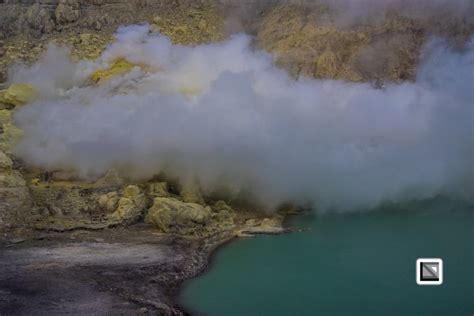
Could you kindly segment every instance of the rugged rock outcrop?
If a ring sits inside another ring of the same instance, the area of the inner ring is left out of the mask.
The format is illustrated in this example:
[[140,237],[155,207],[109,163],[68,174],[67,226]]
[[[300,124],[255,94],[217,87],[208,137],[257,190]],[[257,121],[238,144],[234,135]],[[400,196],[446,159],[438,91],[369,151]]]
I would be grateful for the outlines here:
[[[0,193],[3,197],[2,206],[2,227],[16,227],[21,224],[37,230],[61,232],[80,229],[95,230],[114,226],[134,224],[147,214],[147,221],[166,233],[190,236],[198,238],[224,231],[230,231],[236,227],[234,220],[236,215],[232,208],[221,201],[214,203],[208,198],[213,207],[207,206],[198,185],[185,185],[173,184],[171,189],[167,182],[154,180],[135,184],[121,177],[116,169],[109,170],[103,177],[92,183],[78,180],[73,172],[65,170],[56,170],[46,171],[22,165],[21,160],[16,164],[25,171],[26,178],[18,171],[13,169],[13,161],[5,153],[13,155],[15,145],[22,132],[12,124],[12,115],[17,107],[31,101],[34,97],[35,92],[33,87],[23,84],[15,84],[0,92],[0,101],[11,110],[0,110],[1,133],[0,137],[1,155]],[[97,71],[92,81],[99,83],[125,71],[134,66],[126,61],[116,61],[110,68]],[[18,214],[29,217],[27,221]]]
[[125,1],[119,0],[82,1],[78,0],[49,0],[27,1],[11,0],[0,4],[0,82],[6,78],[6,67],[17,59],[29,62],[36,59],[48,41],[54,40],[72,47],[73,54],[81,58],[95,58],[110,40],[112,34],[118,26],[142,22],[150,22],[152,31],[158,31],[170,37],[175,43],[194,44],[219,40],[236,31],[244,31],[255,35],[255,45],[274,54],[276,64],[286,69],[295,77],[302,76],[360,81],[396,81],[413,79],[422,47],[432,35],[448,39],[455,47],[461,47],[474,32],[474,22],[461,14],[435,12],[414,16],[391,11],[379,12],[377,16],[366,21],[345,24],[338,21],[337,12],[326,5],[302,1],[257,1],[239,2],[223,0],[180,1],[148,0]]
[[147,210],[149,198],[137,185],[128,185],[124,187],[111,186],[107,185],[104,186],[74,181],[45,181],[35,178],[30,185],[31,192],[40,216],[34,227],[41,230],[66,231],[80,229],[88,229],[92,230],[121,225],[129,225],[138,222]]
[[23,105],[29,102],[34,98],[36,93],[34,88],[28,84],[13,84],[4,90],[0,90],[0,110],[5,109],[12,109],[13,107]]
[[211,218],[211,211],[209,207],[205,207],[195,203],[185,203],[173,198],[159,198],[154,199],[153,205],[150,209],[146,217],[146,221],[156,226],[157,228],[166,233],[185,234],[201,234],[208,228]]
[[[346,26],[338,24],[335,20],[335,13],[325,6],[309,6],[290,4],[283,4],[274,7],[264,14],[260,26],[256,29],[258,46],[270,51],[275,55],[277,64],[289,70],[294,77],[303,76],[330,79],[342,79],[352,81],[395,81],[413,79],[421,48],[431,34],[441,33],[434,25],[425,21],[396,14],[388,13],[379,21],[366,24],[357,24]],[[473,25],[469,25],[461,19],[457,23],[467,26],[473,31]]]
[[110,219],[123,221],[134,222],[138,220],[143,214],[147,205],[147,199],[138,186],[134,185],[128,185],[123,191],[122,197],[118,199],[116,208],[114,212],[110,215]]
[[29,190],[23,177],[19,171],[13,169],[13,161],[2,151],[0,151],[0,232],[6,229],[12,228],[20,226],[25,226],[31,223],[32,219],[32,201]]
[[120,199],[120,195],[116,192],[110,192],[100,196],[99,197],[97,201],[99,205],[99,207],[109,214],[113,213],[116,211],[118,203]]
[[43,7],[40,3],[36,3],[27,9],[25,15],[25,19],[28,24],[32,29],[37,30],[43,33],[49,33],[53,31],[55,27],[55,23],[52,15],[47,8]]
[[60,0],[55,10],[55,19],[58,24],[65,24],[74,22],[78,20],[80,16],[80,6],[78,0]]
[[111,35],[119,26],[147,22],[151,24],[154,31],[158,31],[170,37],[173,41],[184,44],[193,44],[223,39],[224,17],[216,2],[210,1],[194,1],[136,0],[132,1],[122,0],[96,0],[92,1],[72,0],[31,0],[27,1],[13,0],[4,2],[0,1],[0,83],[7,81],[7,67],[15,62],[20,61],[30,63],[37,59],[50,41],[70,47],[73,55],[79,58],[96,58],[105,47],[113,39]]
[[[22,135],[22,131],[16,127],[14,125],[12,121],[12,111],[5,109],[0,109],[0,150],[8,154],[13,154],[14,146],[21,136]],[[7,104],[5,104],[5,107],[11,107]]]
[[168,197],[171,195],[170,194],[167,182],[152,182],[148,184],[147,188],[149,196],[154,197],[152,198],[159,197]]
[[222,231],[231,230],[235,227],[234,219],[235,215],[234,211],[223,202],[219,202],[221,206],[213,207],[205,206],[195,203],[186,203],[173,198],[164,198],[160,197],[154,199],[153,205],[148,212],[146,217],[146,221],[154,225],[160,230],[166,233],[185,235],[189,235],[198,237],[207,236],[214,233]]
[[194,203],[198,204],[205,205],[204,199],[198,185],[185,185],[181,190],[180,195],[182,200],[187,203]]
[[279,216],[271,218],[255,219],[250,219],[246,221],[243,228],[238,231],[239,236],[253,235],[258,234],[279,234],[283,233],[287,231],[283,226],[282,222],[284,217],[277,217]]

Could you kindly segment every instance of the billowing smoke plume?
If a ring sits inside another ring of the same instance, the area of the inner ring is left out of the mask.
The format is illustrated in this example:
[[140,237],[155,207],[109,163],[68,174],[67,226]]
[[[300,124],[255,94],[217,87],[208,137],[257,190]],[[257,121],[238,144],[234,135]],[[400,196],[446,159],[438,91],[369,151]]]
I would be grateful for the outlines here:
[[[74,170],[81,178],[94,179],[113,167],[131,178],[149,178],[163,170],[185,180],[198,178],[205,189],[224,184],[233,188],[252,188],[263,201],[273,205],[284,200],[311,199],[321,207],[341,209],[371,207],[383,201],[417,198],[428,198],[438,194],[467,197],[474,193],[473,137],[474,119],[474,42],[470,42],[465,53],[452,52],[436,39],[426,48],[416,81],[376,89],[370,85],[327,80],[290,79],[285,72],[274,67],[268,54],[250,49],[248,36],[237,35],[222,43],[188,47],[172,44],[165,36],[149,34],[147,26],[131,26],[118,30],[116,42],[109,47],[97,61],[70,62],[65,52],[52,45],[42,60],[32,68],[16,70],[11,81],[29,82],[39,89],[39,100],[18,110],[14,119],[26,134],[17,148],[18,155],[31,164],[50,170]],[[96,69],[106,67],[119,58],[125,58],[137,65],[131,72],[97,85],[86,85],[86,78]]]

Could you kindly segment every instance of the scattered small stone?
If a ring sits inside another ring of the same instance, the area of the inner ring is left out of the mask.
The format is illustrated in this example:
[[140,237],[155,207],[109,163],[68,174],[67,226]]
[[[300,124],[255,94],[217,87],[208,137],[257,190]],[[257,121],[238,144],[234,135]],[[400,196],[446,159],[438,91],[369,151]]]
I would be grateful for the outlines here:
[[34,238],[36,240],[43,240],[48,239],[48,235],[46,234],[41,234]]
[[28,239],[22,238],[13,238],[15,239],[11,239],[8,241],[12,244],[17,244],[25,242]]

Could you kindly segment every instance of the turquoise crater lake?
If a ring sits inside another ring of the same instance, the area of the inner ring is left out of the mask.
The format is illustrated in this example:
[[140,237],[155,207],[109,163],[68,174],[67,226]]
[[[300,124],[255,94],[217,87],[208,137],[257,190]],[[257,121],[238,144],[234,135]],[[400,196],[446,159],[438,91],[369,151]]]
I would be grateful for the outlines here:
[[[289,226],[311,228],[307,231],[276,236],[259,236],[254,238],[237,240],[222,248],[215,254],[209,270],[201,276],[188,282],[181,293],[181,304],[194,314],[215,315],[445,315],[472,315],[474,311],[474,210],[471,206],[438,199],[434,201],[410,204],[362,213],[349,214],[307,215],[291,218]],[[444,262],[444,283],[440,286],[418,286],[415,279],[415,262],[418,257],[441,257]]]

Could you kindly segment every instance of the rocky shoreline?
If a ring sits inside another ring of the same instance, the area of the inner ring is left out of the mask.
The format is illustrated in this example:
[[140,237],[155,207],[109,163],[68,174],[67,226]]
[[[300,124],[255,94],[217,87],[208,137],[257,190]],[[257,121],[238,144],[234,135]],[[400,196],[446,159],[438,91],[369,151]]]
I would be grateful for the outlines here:
[[0,313],[7,315],[16,314],[33,314],[40,311],[51,315],[62,314],[110,314],[119,313],[123,315],[185,315],[190,314],[176,301],[183,282],[203,273],[208,267],[213,253],[217,248],[237,237],[232,231],[216,233],[212,236],[197,240],[157,233],[155,229],[145,224],[138,224],[125,228],[119,228],[90,231],[79,230],[74,232],[41,234],[31,239],[1,240],[0,267],[3,272],[0,276]]

